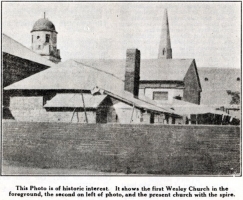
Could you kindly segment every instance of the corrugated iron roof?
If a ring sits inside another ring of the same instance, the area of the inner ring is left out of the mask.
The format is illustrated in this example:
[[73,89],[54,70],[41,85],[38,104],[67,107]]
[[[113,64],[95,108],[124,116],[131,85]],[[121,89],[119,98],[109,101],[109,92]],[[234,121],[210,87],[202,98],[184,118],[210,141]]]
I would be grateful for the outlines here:
[[31,50],[23,45],[14,40],[8,36],[4,34],[2,34],[2,51],[9,54],[25,59],[38,63],[51,67],[57,66],[56,65],[56,64],[43,57],[36,53]]
[[[48,108],[52,107],[58,108],[56,107],[69,108],[82,108],[84,107],[81,93],[59,93],[55,96],[44,105],[44,107]],[[86,108],[97,108],[101,103],[107,96],[108,95],[96,95],[94,96],[90,94],[83,94],[84,103]]]

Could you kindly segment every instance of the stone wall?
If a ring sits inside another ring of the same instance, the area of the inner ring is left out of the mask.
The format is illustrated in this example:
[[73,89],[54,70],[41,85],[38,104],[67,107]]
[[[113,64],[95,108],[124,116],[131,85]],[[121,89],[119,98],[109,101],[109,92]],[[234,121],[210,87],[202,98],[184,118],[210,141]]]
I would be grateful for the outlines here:
[[201,126],[165,125],[140,125],[82,124],[60,123],[41,123],[19,122],[5,122],[3,124],[3,160],[25,166],[31,166],[41,168],[66,168],[89,169],[106,172],[118,172],[138,174],[186,175],[227,175],[235,173],[240,173],[240,127],[234,126]]

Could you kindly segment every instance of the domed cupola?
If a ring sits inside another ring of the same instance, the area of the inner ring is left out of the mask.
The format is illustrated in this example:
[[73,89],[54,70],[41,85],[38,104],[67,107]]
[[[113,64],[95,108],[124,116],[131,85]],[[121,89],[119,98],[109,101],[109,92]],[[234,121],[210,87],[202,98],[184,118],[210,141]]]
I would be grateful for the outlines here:
[[31,31],[31,32],[38,31],[48,31],[55,32],[57,33],[55,29],[55,27],[53,23],[47,19],[43,18],[42,18],[38,20],[37,20],[34,25],[32,30]]
[[32,39],[31,37],[32,44],[31,46],[32,50],[44,57],[45,57],[53,62],[57,63],[61,61],[60,52],[59,48],[58,50],[57,47],[57,32],[55,28],[55,26],[51,21],[46,18],[44,13],[44,18],[39,19],[35,22],[31,31]]

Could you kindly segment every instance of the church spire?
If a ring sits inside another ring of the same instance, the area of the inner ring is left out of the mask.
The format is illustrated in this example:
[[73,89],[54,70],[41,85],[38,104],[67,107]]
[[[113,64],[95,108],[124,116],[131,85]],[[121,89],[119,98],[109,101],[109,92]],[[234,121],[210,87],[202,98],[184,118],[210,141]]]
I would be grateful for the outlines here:
[[169,26],[168,18],[167,9],[165,9],[163,22],[162,24],[162,28],[160,41],[159,48],[158,58],[161,59],[172,59],[172,53],[170,37]]

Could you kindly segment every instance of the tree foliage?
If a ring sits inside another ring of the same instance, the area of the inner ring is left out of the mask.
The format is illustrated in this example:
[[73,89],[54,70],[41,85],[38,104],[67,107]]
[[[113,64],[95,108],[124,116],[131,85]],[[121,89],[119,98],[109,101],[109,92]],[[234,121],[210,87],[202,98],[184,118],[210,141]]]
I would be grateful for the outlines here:
[[240,103],[240,92],[236,91],[227,90],[227,94],[231,96],[232,98],[230,104],[234,104],[239,105]]

